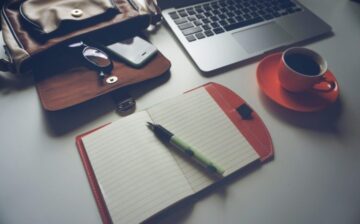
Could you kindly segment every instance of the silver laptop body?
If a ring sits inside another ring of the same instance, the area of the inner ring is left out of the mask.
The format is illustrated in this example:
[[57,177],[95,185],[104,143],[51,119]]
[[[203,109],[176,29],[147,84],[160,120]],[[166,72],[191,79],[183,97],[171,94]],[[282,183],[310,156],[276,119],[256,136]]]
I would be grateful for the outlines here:
[[[289,45],[331,32],[331,27],[298,2],[294,0],[284,0],[292,3],[285,3],[292,6],[286,12],[280,11],[277,14],[270,16],[259,14],[261,15],[245,15],[249,17],[254,16],[259,20],[254,24],[246,25],[247,21],[244,17],[243,11],[235,10],[240,16],[234,13],[224,19],[212,12],[217,9],[220,14],[229,9],[239,8],[245,11],[250,12],[246,9],[253,0],[215,0],[205,2],[200,0],[157,0],[164,18],[192,59],[201,71],[208,72],[260,55],[272,50]],[[218,25],[223,28],[223,32],[213,33],[214,35],[205,36],[203,25],[209,25],[213,31],[213,27],[205,22],[214,22],[210,19],[217,19]],[[280,9],[277,7],[268,6],[274,0],[255,0],[261,3],[257,6],[261,9],[266,3],[266,8],[274,9]],[[221,26],[220,21],[224,24],[231,22],[226,26]],[[198,21],[195,25],[194,17]],[[239,23],[244,18],[245,22]],[[250,6],[253,10],[256,7]],[[205,13],[210,10],[210,13]]]

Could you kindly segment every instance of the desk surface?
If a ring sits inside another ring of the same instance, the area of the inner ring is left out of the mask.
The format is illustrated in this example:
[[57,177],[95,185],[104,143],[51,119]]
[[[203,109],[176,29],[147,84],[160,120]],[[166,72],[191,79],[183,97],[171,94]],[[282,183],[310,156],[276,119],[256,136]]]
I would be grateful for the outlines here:
[[[263,96],[257,87],[255,73],[258,59],[241,66],[237,66],[220,74],[209,77],[204,76],[197,71],[169,30],[164,25],[150,36],[151,41],[172,61],[171,75],[150,82],[129,90],[136,99],[138,111],[148,107],[167,98],[178,95],[186,90],[210,81],[217,82],[230,88],[244,98],[259,114],[266,124],[272,136],[275,148],[275,158],[260,168],[233,179],[209,193],[202,194],[192,204],[185,204],[171,210],[158,221],[162,223],[332,223],[360,223],[360,149],[358,141],[360,136],[360,96],[358,92],[360,83],[360,5],[347,0],[302,0],[302,2],[333,27],[335,35],[329,38],[305,45],[319,52],[328,60],[329,66],[337,77],[341,89],[341,100],[339,104],[325,113],[309,114],[301,114],[288,111],[272,103]],[[42,110],[34,87],[29,82],[22,83],[0,78],[0,223],[100,223],[101,220],[74,142],[75,136],[99,125],[118,119],[119,115],[114,112],[114,105],[110,97],[103,97],[75,108],[63,112],[49,113]]]

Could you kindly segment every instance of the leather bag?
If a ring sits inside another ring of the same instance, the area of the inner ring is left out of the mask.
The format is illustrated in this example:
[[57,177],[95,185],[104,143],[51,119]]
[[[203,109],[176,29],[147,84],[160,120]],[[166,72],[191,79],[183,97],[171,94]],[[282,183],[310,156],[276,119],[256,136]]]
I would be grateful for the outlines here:
[[81,41],[87,43],[95,43],[99,45],[108,45],[138,35],[149,26],[151,22],[157,22],[151,18],[158,18],[131,0],[9,0],[4,5],[1,11],[1,24],[6,53],[9,58],[0,60],[0,70],[8,70],[23,75],[30,73],[33,74],[40,99],[44,108],[51,111],[67,108],[113,91],[122,87],[162,75],[170,68],[170,62],[159,52],[151,61],[141,68],[133,68],[116,58],[112,58],[113,68],[109,76],[116,78],[116,82],[109,83],[98,80],[98,72],[85,66],[78,55],[73,55],[68,49],[68,45]]

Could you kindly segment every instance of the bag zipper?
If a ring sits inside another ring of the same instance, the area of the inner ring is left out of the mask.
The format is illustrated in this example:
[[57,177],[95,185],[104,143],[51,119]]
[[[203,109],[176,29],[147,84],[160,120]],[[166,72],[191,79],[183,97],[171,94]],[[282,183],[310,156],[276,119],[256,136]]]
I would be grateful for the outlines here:
[[42,31],[42,30],[41,26],[37,24],[28,18],[23,11],[23,4],[25,3],[22,3],[19,8],[19,12],[22,17],[28,22],[34,26],[39,30],[40,30],[41,33]]
[[127,0],[131,6],[132,6],[134,10],[139,11],[139,8],[137,4],[132,0]]

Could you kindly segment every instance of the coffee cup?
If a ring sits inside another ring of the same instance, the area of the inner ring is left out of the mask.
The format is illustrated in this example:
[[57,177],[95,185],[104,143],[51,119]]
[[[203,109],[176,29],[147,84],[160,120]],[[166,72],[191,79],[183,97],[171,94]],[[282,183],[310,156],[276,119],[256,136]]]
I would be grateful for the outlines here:
[[279,81],[282,87],[287,90],[291,92],[302,92],[310,90],[321,91],[325,92],[332,91],[335,87],[335,83],[331,81],[326,80],[325,75],[327,71],[327,63],[325,59],[316,52],[306,48],[294,47],[295,48],[290,48],[284,51],[280,60],[278,70],[278,75]]

